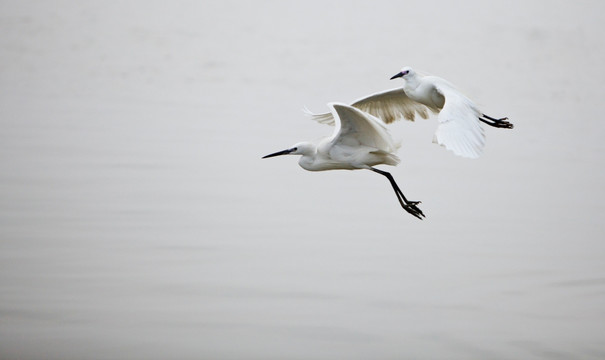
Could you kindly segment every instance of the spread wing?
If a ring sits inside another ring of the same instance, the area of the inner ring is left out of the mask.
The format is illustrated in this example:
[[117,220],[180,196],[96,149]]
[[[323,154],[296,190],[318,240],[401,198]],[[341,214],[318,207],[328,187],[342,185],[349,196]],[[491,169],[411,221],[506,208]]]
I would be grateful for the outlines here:
[[[394,89],[374,94],[356,101],[352,106],[376,117],[387,123],[403,118],[413,121],[417,113],[423,118],[428,118],[428,110],[439,113],[438,118],[439,124],[432,141],[451,151],[456,155],[469,158],[477,158],[482,154],[485,143],[485,135],[478,118],[481,114],[474,103],[452,85],[443,79],[432,77],[433,87],[430,103],[444,105],[441,109],[437,107],[428,107],[409,98],[402,89]],[[311,117],[318,122],[331,125],[335,124],[333,113],[314,114],[307,110],[306,111]],[[337,108],[347,105],[338,105],[333,108],[338,112]]]
[[[397,88],[373,94],[353,102],[351,105],[380,119],[385,123],[390,123],[400,119],[406,119],[414,122],[416,114],[420,115],[424,119],[428,118],[428,108],[424,105],[410,99],[405,93],[402,88]],[[306,109],[305,112],[318,122],[330,125],[334,125],[334,116],[330,113],[315,114]],[[432,109],[434,112],[438,109]]]
[[447,82],[444,81],[435,83],[435,91],[445,98],[445,103],[438,116],[439,125],[435,133],[433,141],[460,156],[470,158],[477,158],[482,154],[485,143],[485,135],[478,118],[481,114],[474,103]]
[[353,107],[344,104],[332,103],[328,105],[333,111],[336,117],[336,128],[331,140],[332,145],[341,145],[355,147],[365,146],[387,153],[395,152],[399,146],[394,141],[383,124],[376,118]]

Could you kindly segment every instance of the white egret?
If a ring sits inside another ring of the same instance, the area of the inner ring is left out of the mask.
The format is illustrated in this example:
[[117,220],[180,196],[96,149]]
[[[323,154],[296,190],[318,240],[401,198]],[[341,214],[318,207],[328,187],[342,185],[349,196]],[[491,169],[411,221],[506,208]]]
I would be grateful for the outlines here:
[[[485,136],[484,131],[480,125],[480,121],[494,127],[512,129],[513,125],[504,118],[493,118],[482,113],[475,104],[452,85],[444,79],[434,76],[426,76],[419,74],[410,67],[405,67],[390,79],[402,78],[404,82],[403,87],[389,90],[373,94],[355,101],[351,106],[355,107],[382,119],[386,124],[402,118],[413,121],[417,113],[424,119],[428,118],[428,110],[438,114],[439,125],[434,135],[433,142],[443,146],[457,155],[470,158],[476,158],[481,155],[485,142]],[[314,114],[307,110],[308,114],[321,123],[334,124],[334,118],[331,113]]]
[[345,104],[329,103],[329,107],[335,120],[335,129],[332,136],[323,138],[318,143],[300,142],[285,150],[270,154],[262,158],[267,158],[282,155],[300,155],[299,164],[303,169],[310,171],[318,171],[342,169],[350,170],[367,169],[382,175],[388,179],[396,194],[400,204],[407,212],[420,219],[425,216],[417,206],[421,202],[407,200],[390,173],[374,168],[375,165],[383,164],[395,166],[400,162],[399,158],[393,153],[399,148],[399,144],[395,143],[385,127],[380,120],[360,110]]

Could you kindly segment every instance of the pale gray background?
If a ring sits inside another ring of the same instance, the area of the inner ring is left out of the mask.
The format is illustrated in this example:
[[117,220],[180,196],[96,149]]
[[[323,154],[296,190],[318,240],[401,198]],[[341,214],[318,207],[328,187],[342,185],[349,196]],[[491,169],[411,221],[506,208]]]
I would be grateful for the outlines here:
[[[238,2],[218,1],[0,1],[0,359],[605,359],[604,121],[602,112],[605,54],[605,4],[601,1],[372,1]],[[431,143],[436,120],[391,125],[392,136],[402,140],[401,165],[391,171],[409,198],[421,201],[427,220],[421,222],[401,210],[386,179],[367,171],[304,172],[293,157],[260,160],[261,156],[295,143],[331,134],[332,128],[309,121],[301,112],[303,106],[323,112],[328,101],[351,101],[366,94],[402,84],[387,79],[406,64],[443,77],[456,84],[493,116],[510,116],[514,131],[487,128],[487,150],[478,161],[459,158]]]

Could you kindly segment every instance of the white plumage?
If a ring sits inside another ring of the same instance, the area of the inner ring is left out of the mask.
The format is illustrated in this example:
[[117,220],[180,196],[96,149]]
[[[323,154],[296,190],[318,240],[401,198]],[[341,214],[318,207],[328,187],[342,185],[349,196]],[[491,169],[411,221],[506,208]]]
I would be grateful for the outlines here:
[[393,178],[390,173],[374,168],[375,165],[383,164],[395,166],[400,162],[399,158],[393,153],[399,148],[399,144],[394,141],[381,121],[375,117],[356,108],[345,104],[331,103],[327,105],[331,110],[331,117],[335,127],[332,136],[323,138],[316,143],[306,142],[300,142],[287,149],[264,156],[266,158],[281,155],[300,155],[299,165],[307,171],[320,171],[340,169],[354,170],[359,169],[368,169],[387,177],[393,188],[401,205],[407,212],[420,219],[425,216],[417,206],[419,202],[407,200]]
[[[387,124],[402,118],[413,121],[417,114],[426,120],[429,112],[438,113],[439,124],[432,141],[443,146],[457,155],[470,158],[477,158],[482,154],[485,143],[485,134],[479,122],[483,122],[491,126],[503,128],[510,128],[514,127],[505,118],[495,119],[481,113],[476,105],[446,80],[435,76],[422,76],[409,67],[404,67],[400,72],[390,79],[403,78],[404,82],[403,88],[393,89],[373,94],[356,101],[350,105],[383,120]],[[314,114],[307,110],[307,113],[320,123],[329,124],[334,124],[334,116],[330,113]]]

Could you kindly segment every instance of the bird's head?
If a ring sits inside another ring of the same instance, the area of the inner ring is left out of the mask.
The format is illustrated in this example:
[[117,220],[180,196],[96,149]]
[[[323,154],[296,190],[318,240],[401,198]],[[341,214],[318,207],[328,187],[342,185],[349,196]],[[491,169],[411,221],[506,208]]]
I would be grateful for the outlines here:
[[410,67],[409,67],[405,66],[407,67],[402,68],[400,72],[391,77],[390,80],[392,80],[400,77],[407,80],[408,79],[414,76],[415,74],[414,70]]
[[309,155],[315,152],[316,148],[314,144],[307,142],[300,142],[287,149],[270,154],[262,157],[263,159],[281,155]]

